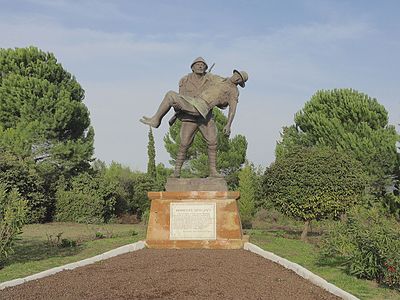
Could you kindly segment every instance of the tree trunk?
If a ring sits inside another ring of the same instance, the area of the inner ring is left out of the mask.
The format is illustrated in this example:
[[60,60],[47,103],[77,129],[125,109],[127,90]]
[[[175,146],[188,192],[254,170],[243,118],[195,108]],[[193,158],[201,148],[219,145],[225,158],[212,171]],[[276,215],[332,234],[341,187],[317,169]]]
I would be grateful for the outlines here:
[[304,224],[303,232],[302,232],[301,236],[301,240],[305,241],[307,240],[307,236],[309,229],[310,225],[310,221],[308,220],[306,220]]

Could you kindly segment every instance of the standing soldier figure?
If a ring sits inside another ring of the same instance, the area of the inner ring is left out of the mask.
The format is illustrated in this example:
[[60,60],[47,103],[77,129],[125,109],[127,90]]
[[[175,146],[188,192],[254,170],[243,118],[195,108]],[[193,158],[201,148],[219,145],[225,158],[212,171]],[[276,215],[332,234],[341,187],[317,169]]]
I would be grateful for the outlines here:
[[[181,110],[174,115],[182,121],[180,133],[180,141],[179,150],[177,155],[173,177],[180,177],[181,168],[185,160],[187,151],[194,139],[197,130],[199,129],[206,142],[208,149],[209,171],[210,177],[223,177],[217,172],[216,165],[217,137],[217,130],[211,111],[205,120],[201,115],[194,115]],[[202,57],[197,57],[191,65],[192,72],[182,78],[179,82],[179,94],[195,98],[199,96],[204,89],[209,85],[214,75],[207,73],[208,65]]]
[[180,177],[181,168],[186,156],[186,151],[192,143],[198,129],[206,141],[208,146],[209,174],[210,177],[224,177],[216,170],[217,132],[215,123],[212,113],[212,109],[216,106],[224,110],[229,105],[228,123],[224,128],[224,134],[230,135],[230,128],[235,114],[239,93],[236,85],[244,87],[248,77],[247,72],[234,70],[233,75],[229,78],[224,78],[204,72],[207,70],[207,65],[203,59],[199,56],[191,65],[193,73],[187,75],[181,79],[179,93],[170,91],[166,94],[155,115],[150,118],[144,116],[140,121],[155,128],[159,127],[162,119],[172,106],[175,110],[176,114],[170,121],[171,126],[177,117],[182,121],[182,125],[180,133],[181,140],[174,170],[173,177]]

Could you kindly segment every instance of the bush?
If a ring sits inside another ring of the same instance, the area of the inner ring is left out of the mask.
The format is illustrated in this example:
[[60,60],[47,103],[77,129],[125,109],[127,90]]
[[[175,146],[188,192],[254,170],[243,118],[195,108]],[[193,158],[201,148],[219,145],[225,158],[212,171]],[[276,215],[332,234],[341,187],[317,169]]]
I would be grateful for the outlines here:
[[149,208],[150,202],[147,196],[147,192],[154,190],[160,190],[160,182],[159,182],[145,173],[131,171],[129,167],[125,167],[120,164],[113,162],[108,169],[107,168],[102,176],[106,182],[114,186],[116,195],[116,207],[115,211],[116,215],[121,216],[125,215],[126,213],[135,214],[140,218],[144,211]]
[[21,198],[19,194],[16,189],[14,189],[7,193],[6,188],[4,184],[0,184],[0,265],[12,250],[12,247],[17,235],[21,233],[22,226],[25,222],[27,214],[27,202]]
[[26,223],[36,223],[45,221],[47,211],[52,204],[44,197],[43,183],[42,179],[35,169],[34,162],[28,158],[21,158],[9,152],[4,151],[0,151],[0,181],[7,185],[7,189],[9,190],[13,188],[17,189],[22,198],[26,200],[29,208],[26,219]]
[[367,182],[367,177],[359,162],[343,153],[326,147],[319,147],[307,148],[300,147],[295,149],[287,155],[276,160],[265,172],[263,183],[266,204],[272,203],[285,214],[294,218],[305,222],[302,238],[306,238],[309,221],[325,219],[331,217],[338,217],[351,207],[360,202]]
[[61,184],[56,194],[56,213],[55,217],[57,221],[68,221],[82,223],[101,223],[109,221],[114,216],[115,202],[115,189],[98,177],[92,176],[87,173],[83,173],[75,178],[74,177],[69,188],[62,184]]
[[380,283],[396,289],[400,291],[400,226],[394,219],[383,214],[376,208],[368,209],[358,207],[351,210],[348,215],[346,220],[342,223],[335,224],[328,232],[323,241],[321,249],[321,262],[325,264],[327,260],[334,260],[343,264],[349,274],[354,275],[360,278],[375,279]]

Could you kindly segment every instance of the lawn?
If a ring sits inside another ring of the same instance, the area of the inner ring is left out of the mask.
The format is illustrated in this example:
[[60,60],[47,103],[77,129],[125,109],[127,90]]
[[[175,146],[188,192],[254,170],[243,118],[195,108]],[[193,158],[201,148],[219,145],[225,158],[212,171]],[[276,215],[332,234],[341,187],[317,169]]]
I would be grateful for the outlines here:
[[100,225],[68,223],[50,223],[48,224],[33,224],[24,226],[23,231],[14,248],[15,252],[11,255],[2,269],[0,269],[0,282],[2,282],[31,275],[51,268],[77,261],[97,255],[121,246],[143,240],[145,236],[144,226],[137,224],[104,224]]

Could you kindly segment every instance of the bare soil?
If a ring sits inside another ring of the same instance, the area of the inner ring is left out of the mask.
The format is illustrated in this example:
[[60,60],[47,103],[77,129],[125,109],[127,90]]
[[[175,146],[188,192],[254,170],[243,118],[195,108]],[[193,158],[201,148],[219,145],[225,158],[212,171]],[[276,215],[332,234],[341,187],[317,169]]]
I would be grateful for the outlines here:
[[242,250],[167,250],[143,249],[73,270],[61,272],[51,276],[0,291],[0,299],[286,299],[340,299],[281,266],[248,251]]

